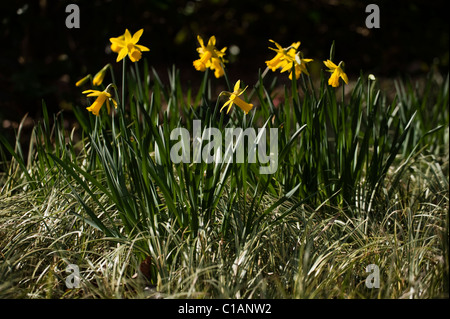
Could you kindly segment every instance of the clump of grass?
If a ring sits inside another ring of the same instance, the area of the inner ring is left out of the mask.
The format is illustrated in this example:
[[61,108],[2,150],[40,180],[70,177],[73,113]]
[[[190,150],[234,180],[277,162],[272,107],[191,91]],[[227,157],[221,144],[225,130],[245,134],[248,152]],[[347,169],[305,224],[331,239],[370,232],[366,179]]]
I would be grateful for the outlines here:
[[[400,81],[396,84],[398,95],[389,102],[375,80],[361,75],[348,92],[343,86],[340,98],[335,89],[327,85],[323,74],[317,85],[303,74],[276,96],[276,78],[268,85],[268,79],[261,74],[257,83],[245,97],[257,106],[249,115],[235,110],[228,116],[218,111],[222,102],[211,95],[213,83],[206,72],[197,92],[184,88],[178,70],[169,70],[169,83],[165,85],[145,61],[127,70],[123,63],[122,92],[116,113],[95,117],[78,107],[73,110],[80,125],[80,130],[64,131],[63,112],[50,117],[43,102],[43,120],[34,127],[26,159],[20,143],[11,144],[1,136],[5,171],[0,186],[1,297],[52,298],[423,298],[448,297],[448,77],[439,85],[434,85],[436,78],[430,74],[423,89]],[[275,128],[279,130],[277,172],[268,175],[260,174],[258,164],[247,160],[243,163],[172,163],[169,150],[174,143],[170,138],[172,129],[184,127],[191,132],[195,119],[202,119],[202,129],[214,124],[222,134],[226,128]],[[369,289],[365,284],[366,268],[370,263],[380,267],[381,288]],[[69,289],[65,284],[68,264],[78,264],[82,281],[80,288]],[[118,100],[119,83],[112,83]],[[22,132],[19,125],[17,142]],[[283,100],[276,106],[275,98]]]

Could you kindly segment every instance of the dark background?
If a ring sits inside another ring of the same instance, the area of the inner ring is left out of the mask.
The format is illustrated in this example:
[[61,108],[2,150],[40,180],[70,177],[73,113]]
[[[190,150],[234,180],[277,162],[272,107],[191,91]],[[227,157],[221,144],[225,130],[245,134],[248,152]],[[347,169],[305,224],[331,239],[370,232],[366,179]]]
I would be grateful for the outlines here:
[[[226,54],[230,62],[227,67],[231,83],[240,78],[251,85],[257,81],[258,69],[265,69],[265,61],[275,56],[268,48],[270,38],[285,46],[301,40],[300,48],[306,57],[315,59],[313,69],[323,68],[322,61],[328,58],[332,40],[336,41],[336,63],[344,59],[350,80],[355,79],[361,71],[373,73],[380,77],[423,76],[435,65],[445,75],[448,71],[448,14],[445,1],[375,1],[337,0],[269,1],[261,0],[145,1],[141,0],[115,1],[100,0],[72,1],[35,0],[31,1],[2,1],[0,17],[0,38],[1,44],[0,67],[0,134],[14,127],[26,112],[33,119],[41,115],[41,104],[44,99],[50,111],[54,112],[84,103],[80,88],[75,87],[75,82],[88,73],[94,74],[107,63],[112,63],[120,75],[121,64],[115,64],[116,54],[108,52],[110,44],[109,38],[121,35],[127,27],[132,33],[143,27],[145,32],[139,42],[152,50],[143,55],[163,77],[174,63],[181,71],[182,83],[196,85],[203,76],[192,67],[192,61],[198,58],[195,49],[198,45],[196,37],[199,33],[206,41],[212,35],[216,35],[218,48],[236,46],[240,49],[239,55]],[[366,29],[366,7],[370,2],[379,5],[381,16],[381,29]],[[81,12],[81,29],[66,29],[66,6],[71,3],[78,4]]]

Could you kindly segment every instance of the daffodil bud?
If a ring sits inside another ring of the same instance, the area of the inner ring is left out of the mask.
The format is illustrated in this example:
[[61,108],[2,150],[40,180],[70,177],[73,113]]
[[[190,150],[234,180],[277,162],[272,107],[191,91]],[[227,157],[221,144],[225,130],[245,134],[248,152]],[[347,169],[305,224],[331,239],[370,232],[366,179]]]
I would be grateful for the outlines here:
[[106,74],[107,70],[109,66],[109,64],[108,64],[104,67],[94,76],[93,83],[94,86],[98,86],[101,85]]
[[75,86],[79,87],[80,86],[84,84],[91,78],[91,74],[89,74],[87,75],[78,81],[76,82]]

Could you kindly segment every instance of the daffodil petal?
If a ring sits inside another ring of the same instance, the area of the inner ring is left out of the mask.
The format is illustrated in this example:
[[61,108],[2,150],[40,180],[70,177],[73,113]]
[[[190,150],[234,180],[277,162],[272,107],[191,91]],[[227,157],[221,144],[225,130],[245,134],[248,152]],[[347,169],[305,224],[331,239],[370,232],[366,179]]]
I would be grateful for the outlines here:
[[227,105],[232,104],[232,101],[230,100],[228,100],[222,107],[220,110],[220,113]]
[[115,44],[122,47],[125,46],[125,41],[121,39],[117,38],[111,38],[109,39],[112,44]]
[[204,47],[204,41],[203,40],[200,36],[199,34],[197,37],[197,39],[199,43],[202,48]]
[[234,88],[234,92],[238,92],[238,91],[240,87],[240,80],[239,80],[235,83]]
[[135,44],[137,45],[134,45],[138,48],[139,48],[140,51],[150,51],[150,49],[142,45]]
[[117,109],[118,103],[115,101],[116,100],[111,98],[111,100],[113,103],[115,108]]
[[127,55],[128,51],[127,47],[123,47],[120,51],[116,60],[116,62],[119,62],[120,61]]
[[341,73],[340,75],[343,80],[347,85],[348,83],[348,78],[346,74],[347,73],[342,72]]
[[137,31],[133,36],[131,40],[132,43],[135,44],[138,42],[143,33],[144,29],[141,29]]
[[216,40],[215,36],[211,36],[208,42],[208,46],[215,46],[216,42]]
[[99,92],[100,94],[101,91],[89,89],[90,90],[86,90],[81,93],[84,94],[94,92]]
[[338,66],[331,61],[332,60],[328,60],[323,62],[328,68],[333,70],[337,68]]
[[125,30],[124,39],[126,43],[129,43],[130,42],[132,38],[131,35],[131,34],[128,29]]
[[101,92],[93,92],[95,93],[91,93],[86,96],[88,97],[97,97],[101,95],[103,93]]

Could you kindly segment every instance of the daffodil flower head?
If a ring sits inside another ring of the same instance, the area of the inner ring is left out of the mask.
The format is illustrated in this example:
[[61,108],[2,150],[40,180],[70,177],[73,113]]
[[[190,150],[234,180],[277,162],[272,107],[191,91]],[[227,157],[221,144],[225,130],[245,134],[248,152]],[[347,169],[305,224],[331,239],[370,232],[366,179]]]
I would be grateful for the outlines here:
[[329,70],[326,71],[333,73],[332,74],[329,79],[328,84],[332,86],[333,87],[339,87],[339,78],[343,78],[342,79],[347,85],[348,83],[348,78],[346,74],[343,69],[344,67],[344,62],[341,61],[338,66],[330,60],[329,59],[326,61],[324,61],[325,66],[328,67]]
[[128,56],[132,62],[136,62],[140,60],[142,56],[142,52],[146,51],[150,51],[150,49],[142,45],[137,44],[143,32],[143,29],[141,29],[132,36],[127,28],[124,35],[114,38],[110,38],[110,42],[112,43],[111,48],[112,51],[118,53],[117,57],[116,62],[120,61],[128,55]]
[[215,36],[211,36],[206,47],[202,38],[198,34],[197,38],[200,45],[201,46],[196,49],[199,54],[199,58],[192,63],[197,71],[204,71],[208,68],[215,71],[216,79],[224,75],[223,65],[226,61],[224,59],[225,52],[227,48],[225,47],[221,50],[216,49],[216,40]]
[[87,97],[97,97],[97,98],[92,105],[86,108],[86,109],[94,114],[94,115],[99,116],[99,113],[101,108],[105,102],[106,101],[107,108],[108,112],[109,115],[110,113],[110,101],[112,102],[115,108],[117,108],[117,102],[112,98],[111,94],[107,92],[110,86],[110,84],[104,91],[92,90],[86,90],[81,93],[86,94],[87,94]]
[[221,93],[219,96],[225,95],[229,96],[229,100],[224,104],[220,110],[220,113],[227,106],[228,106],[227,113],[227,115],[230,111],[232,107],[233,103],[235,104],[242,109],[245,113],[246,115],[253,108],[253,104],[248,103],[242,100],[242,99],[238,97],[245,91],[247,87],[243,89],[240,88],[240,80],[238,80],[235,84],[233,91],[234,92],[228,92],[226,91]]
[[272,48],[270,47],[268,48],[276,52],[276,56],[272,59],[268,61],[266,61],[266,65],[273,71],[284,68],[286,65],[290,63],[291,58],[290,54],[295,54],[296,51],[300,45],[300,42],[296,42],[291,44],[291,46],[284,48],[276,42],[272,40],[268,40],[271,42],[275,44],[276,48]]
[[313,59],[303,59],[301,52],[298,49],[300,45],[300,42],[296,42],[292,43],[289,47],[285,48],[281,47],[279,44],[272,40],[268,41],[275,43],[276,48],[269,48],[277,53],[273,59],[266,61],[267,67],[273,71],[280,69],[280,73],[291,71],[289,77],[292,81],[292,69],[294,68],[296,78],[297,80],[302,72],[309,75],[308,71],[306,67],[306,63],[313,61]]

